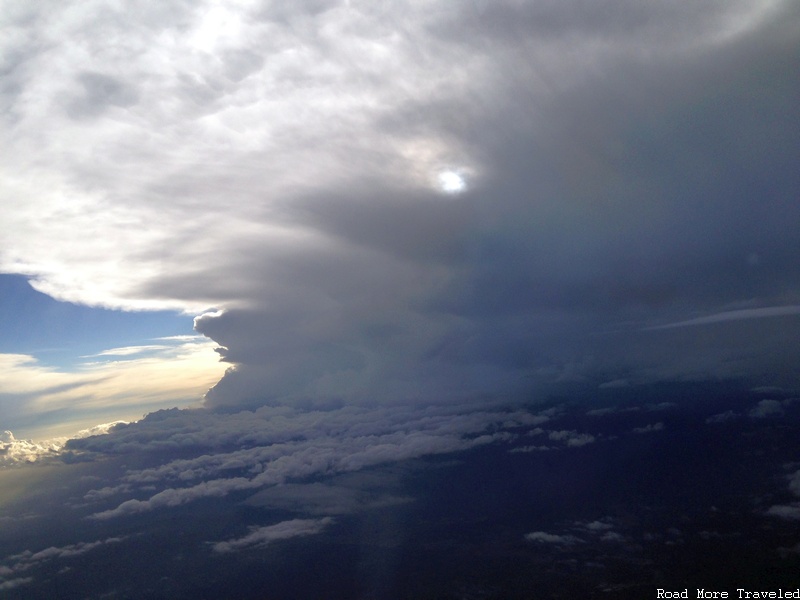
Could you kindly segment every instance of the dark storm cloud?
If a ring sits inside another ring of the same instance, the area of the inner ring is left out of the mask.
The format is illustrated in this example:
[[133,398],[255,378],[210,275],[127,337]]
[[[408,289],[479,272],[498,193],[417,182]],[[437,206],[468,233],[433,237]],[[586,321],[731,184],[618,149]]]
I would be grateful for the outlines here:
[[[671,37],[666,26],[640,7],[631,18],[664,32],[665,56],[639,56],[628,47],[642,31],[613,38],[598,23],[596,33],[625,57],[598,55],[599,73],[586,73],[564,89],[532,98],[510,67],[499,71],[491,105],[475,116],[476,106],[466,108],[468,126],[443,114],[461,101],[417,103],[393,116],[390,126],[396,129],[436,117],[440,129],[475,151],[481,174],[466,193],[444,204],[433,193],[393,198],[394,189],[334,191],[284,207],[288,220],[332,240],[331,251],[319,256],[297,255],[259,279],[272,285],[268,311],[237,312],[198,322],[198,329],[226,346],[225,358],[238,365],[208,397],[212,405],[229,403],[238,396],[247,402],[271,401],[287,393],[297,396],[390,397],[397,377],[423,382],[417,391],[398,383],[398,395],[447,396],[457,381],[466,385],[456,393],[515,393],[519,379],[549,365],[589,360],[584,376],[634,371],[634,381],[688,377],[760,376],[783,354],[797,355],[796,343],[761,358],[778,344],[755,326],[716,331],[697,351],[697,332],[666,338],[637,333],[599,337],[593,334],[633,321],[644,324],[719,311],[739,303],[750,303],[752,318],[791,314],[798,291],[793,229],[800,216],[792,198],[800,183],[787,157],[796,155],[797,126],[789,100],[798,89],[797,77],[778,75],[792,61],[788,33],[775,21],[726,42],[712,42],[697,33],[692,43]],[[487,48],[497,56],[537,41],[535,33]],[[706,28],[724,17],[711,10],[691,25],[713,37]],[[774,364],[775,378],[792,377],[781,365]],[[797,328],[796,318],[786,318],[780,327]],[[688,352],[675,357],[674,340]]]
[[[154,11],[70,8],[51,16],[31,7],[14,17],[19,50],[8,57],[9,157],[4,196],[32,198],[28,204],[4,203],[2,269],[33,275],[37,288],[64,299],[127,308],[221,309],[198,317],[195,327],[220,345],[220,356],[233,367],[206,397],[209,408],[230,410],[284,404],[306,408],[528,398],[569,382],[603,387],[678,379],[747,378],[755,385],[797,386],[795,363],[800,356],[800,275],[796,230],[800,212],[797,37],[798,7],[792,2],[714,2],[696,6],[620,1],[598,5],[579,1],[418,4],[251,3],[207,6],[166,3]],[[442,174],[464,185],[458,191],[440,187]]]

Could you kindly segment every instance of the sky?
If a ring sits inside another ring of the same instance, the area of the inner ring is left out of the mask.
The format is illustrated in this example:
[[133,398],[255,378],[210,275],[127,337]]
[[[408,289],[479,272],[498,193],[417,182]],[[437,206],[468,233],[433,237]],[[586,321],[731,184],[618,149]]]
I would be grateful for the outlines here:
[[[0,428],[7,467],[125,452],[146,456],[146,445],[251,452],[234,458],[253,472],[226,479],[207,464],[199,483],[135,495],[130,474],[105,487],[132,496],[93,514],[96,519],[182,505],[187,497],[220,497],[268,486],[295,476],[357,470],[381,463],[481,448],[544,416],[532,406],[566,396],[591,404],[600,394],[645,392],[663,385],[732,385],[757,401],[789,402],[800,386],[800,201],[800,5],[792,0],[713,0],[699,4],[613,0],[599,4],[578,0],[276,1],[266,0],[0,2]],[[286,459],[318,465],[273,479],[256,471],[267,443],[253,426],[286,427]],[[301,532],[310,536],[331,526],[328,513],[219,543],[225,551]],[[316,439],[325,420],[326,457],[323,469],[300,439]],[[783,403],[761,409],[788,415]]]

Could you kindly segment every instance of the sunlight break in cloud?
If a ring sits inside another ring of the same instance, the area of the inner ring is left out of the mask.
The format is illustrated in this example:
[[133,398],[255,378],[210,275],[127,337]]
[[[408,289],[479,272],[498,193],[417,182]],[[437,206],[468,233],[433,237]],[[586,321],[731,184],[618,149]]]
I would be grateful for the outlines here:
[[146,357],[133,350],[115,360],[108,360],[106,356],[98,356],[96,360],[84,363],[76,371],[66,372],[39,364],[33,356],[0,354],[0,383],[4,402],[0,408],[0,419],[41,416],[68,408],[74,416],[66,422],[62,421],[57,425],[23,432],[25,436],[40,439],[73,434],[79,428],[92,427],[107,414],[137,418],[152,410],[179,405],[198,405],[204,394],[221,375],[225,367],[218,362],[218,356],[213,350],[215,344],[197,337],[191,340],[179,340],[172,345],[148,346]]
[[57,458],[62,452],[68,440],[73,439],[80,439],[92,436],[108,434],[116,425],[128,424],[124,421],[115,421],[107,423],[99,424],[77,432],[72,432],[68,435],[41,441],[33,441],[29,439],[18,440],[11,431],[6,430],[0,434],[0,466],[8,466],[29,464],[44,460]]

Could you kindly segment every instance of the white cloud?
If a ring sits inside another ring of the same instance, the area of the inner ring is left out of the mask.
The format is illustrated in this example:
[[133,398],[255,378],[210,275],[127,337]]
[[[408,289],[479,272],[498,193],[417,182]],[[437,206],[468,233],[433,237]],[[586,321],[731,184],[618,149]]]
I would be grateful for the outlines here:
[[596,439],[594,435],[583,433],[579,433],[575,431],[560,430],[558,431],[550,431],[548,434],[548,438],[552,440],[564,442],[568,447],[578,447],[593,443]]
[[15,575],[24,572],[44,562],[59,559],[72,558],[112,544],[122,543],[127,537],[110,537],[105,539],[88,542],[81,542],[59,547],[52,546],[39,551],[26,550],[21,553],[7,557],[5,561],[12,566],[0,566],[0,579],[6,579],[6,581],[0,581],[0,590],[12,589],[18,586],[30,583],[34,580],[30,577],[16,578],[9,578]]
[[53,457],[57,456],[64,444],[57,441],[47,441],[39,443],[33,442],[29,440],[16,440],[11,431],[4,431],[0,437],[0,466],[6,466],[23,463],[31,463],[44,458]]
[[294,519],[269,526],[253,528],[249,534],[240,538],[214,543],[212,547],[215,552],[224,553],[246,549],[258,548],[263,547],[275,541],[301,536],[316,535],[333,523],[333,519],[329,517],[318,519]]
[[84,356],[83,358],[91,358],[109,356],[129,356],[139,354],[152,353],[150,352],[170,349],[170,347],[165,345],[143,345],[139,346],[132,346],[116,348],[105,350],[93,355]]
[[613,525],[602,521],[593,521],[580,525],[585,529],[596,532],[605,532],[613,529]]
[[84,495],[84,499],[88,502],[94,502],[104,500],[112,496],[131,492],[131,486],[128,484],[121,484],[114,486],[107,486],[102,488],[91,490]]
[[772,506],[766,511],[766,515],[788,520],[800,520],[800,503],[794,503],[796,504],[784,505],[776,505]]
[[719,413],[707,418],[705,422],[708,424],[717,424],[733,420],[739,417],[741,415],[731,410],[729,410],[722,413]]
[[61,547],[51,547],[31,554],[25,557],[25,561],[30,562],[37,562],[49,559],[71,557],[80,555],[100,547],[110,544],[114,544],[122,542],[125,538],[116,537],[112,537],[104,540],[99,540],[92,542],[81,542]]
[[650,327],[645,330],[658,330],[713,324],[731,321],[787,316],[791,316],[800,314],[800,306],[796,305],[788,305],[786,306],[777,306],[727,311],[707,316],[654,327]]
[[[119,493],[136,494],[136,488],[156,484],[164,488],[145,499],[131,498],[92,515],[94,519],[105,520],[162,508],[174,507],[206,497],[220,497],[234,492],[264,488],[303,478],[355,471],[371,466],[429,455],[455,452],[488,444],[513,440],[513,435],[497,428],[517,428],[539,420],[526,411],[467,411],[466,407],[436,407],[420,408],[398,406],[377,408],[347,407],[325,411],[310,411],[280,407],[263,407],[257,410],[223,415],[204,410],[176,410],[154,413],[143,420],[115,430],[111,435],[71,441],[66,448],[76,452],[87,451],[116,454],[134,452],[168,452],[173,449],[191,448],[197,456],[168,461],[157,467],[129,471],[117,486],[107,486],[88,493],[87,498],[99,501]],[[583,439],[573,432],[569,439]]]
[[34,579],[30,577],[26,577],[24,578],[17,578],[11,579],[4,581],[0,581],[0,591],[13,589],[17,587],[31,583]]
[[766,399],[760,401],[754,408],[749,411],[748,415],[752,418],[767,418],[781,415],[784,413],[781,401]]
[[[313,190],[329,190],[347,179],[380,176],[390,188],[423,188],[445,163],[471,168],[469,148],[447,133],[424,127],[409,131],[381,131],[381,121],[415,103],[456,98],[465,93],[479,93],[492,68],[489,58],[420,34],[444,15],[412,4],[397,7],[412,35],[404,35],[385,14],[375,14],[369,6],[335,6],[315,13],[300,5],[285,9],[283,17],[243,3],[191,4],[165,2],[157,11],[124,5],[83,11],[69,5],[31,10],[8,23],[18,56],[27,64],[13,73],[20,90],[3,98],[12,108],[3,124],[10,151],[4,157],[2,198],[26,197],[25,206],[4,203],[0,269],[36,275],[36,288],[61,299],[126,308],[176,307],[196,311],[199,306],[243,300],[249,283],[231,277],[235,289],[191,284],[159,297],[147,290],[154,281],[167,282],[191,264],[196,283],[232,264],[229,258],[247,248],[329,246],[323,235],[281,219],[280,203]],[[30,39],[47,39],[47,45],[33,44]],[[105,35],[94,35],[101,22]]]
[[[765,513],[766,515],[780,518],[788,520],[800,520],[800,503],[796,502],[795,503],[783,505],[772,505]],[[789,490],[796,496],[800,497],[800,469],[794,473],[788,476],[789,484]]]
[[561,535],[553,534],[541,531],[535,531],[537,532],[532,532],[525,535],[525,540],[542,543],[561,545],[572,545],[583,541],[573,535]]
[[790,478],[789,488],[795,495],[800,496],[800,469],[793,474]]
[[75,371],[65,371],[41,365],[33,356],[0,354],[0,384],[5,401],[0,408],[0,418],[5,422],[61,410],[68,409],[74,414],[73,421],[61,422],[57,428],[43,428],[29,433],[30,437],[42,438],[68,435],[76,429],[94,422],[108,413],[136,418],[148,411],[168,406],[198,404],[207,390],[218,380],[225,368],[214,351],[215,344],[198,337],[188,340],[176,340],[173,344],[150,348],[149,356],[138,356],[136,352],[120,360],[98,360],[82,363]]
[[62,452],[66,443],[70,439],[79,439],[91,436],[107,434],[115,426],[126,423],[122,421],[115,421],[108,423],[96,425],[88,429],[82,430],[70,436],[66,436],[38,442],[30,440],[17,440],[12,431],[5,431],[0,434],[0,466],[8,466],[27,463],[33,463],[38,461],[57,458]]
[[509,450],[510,453],[526,453],[552,450],[553,448],[546,446],[539,446],[527,445],[523,446],[515,447]]
[[622,542],[625,540],[624,536],[617,532],[613,531],[614,527],[611,523],[607,522],[610,518],[606,518],[604,521],[597,520],[590,522],[580,523],[576,523],[576,529],[587,532],[595,536],[601,541],[606,542]]

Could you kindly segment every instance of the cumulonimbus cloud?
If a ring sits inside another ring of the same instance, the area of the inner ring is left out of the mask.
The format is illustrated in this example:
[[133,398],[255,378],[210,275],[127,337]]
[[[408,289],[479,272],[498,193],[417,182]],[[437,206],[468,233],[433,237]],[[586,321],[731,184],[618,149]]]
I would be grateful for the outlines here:
[[[409,0],[388,5],[357,1],[326,5],[302,1],[285,8],[258,2],[162,3],[151,9],[132,4],[29,4],[10,13],[2,43],[7,44],[0,133],[4,139],[0,185],[0,271],[27,274],[36,288],[62,300],[126,309],[172,308],[195,314],[220,309],[197,320],[197,330],[218,342],[223,359],[236,366],[207,397],[211,407],[311,402],[441,401],[490,395],[527,396],[539,372],[587,363],[589,378],[599,371],[625,373],[647,352],[586,336],[613,323],[683,322],[686,316],[753,297],[766,306],[798,293],[793,227],[800,209],[786,200],[796,189],[795,81],[797,4],[787,0],[709,2],[695,7],[614,1],[600,12],[582,3],[425,3]],[[730,361],[724,349],[712,348],[691,364],[717,377]],[[441,186],[447,173],[459,176],[458,194]],[[686,375],[686,364],[664,365],[663,373]],[[737,338],[734,351],[754,345],[749,333]],[[660,377],[651,367],[630,381]],[[769,172],[769,189],[752,189]]]

